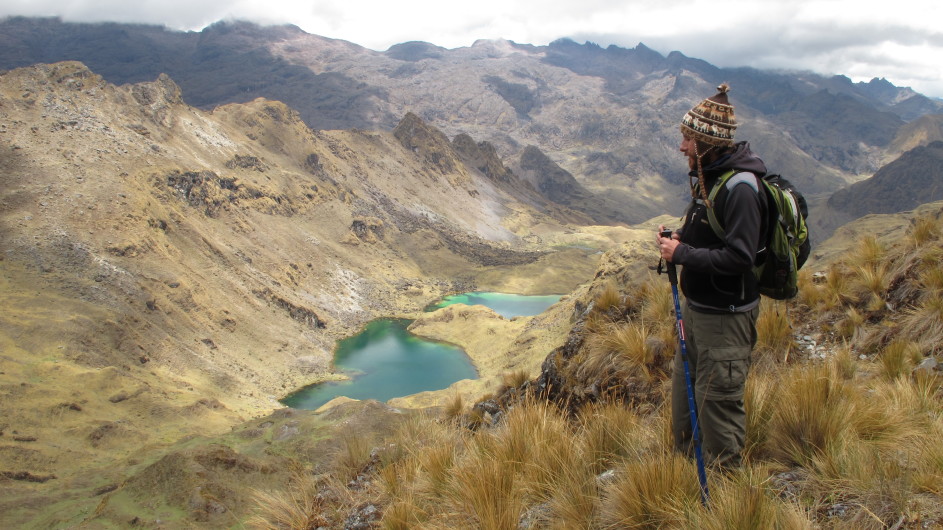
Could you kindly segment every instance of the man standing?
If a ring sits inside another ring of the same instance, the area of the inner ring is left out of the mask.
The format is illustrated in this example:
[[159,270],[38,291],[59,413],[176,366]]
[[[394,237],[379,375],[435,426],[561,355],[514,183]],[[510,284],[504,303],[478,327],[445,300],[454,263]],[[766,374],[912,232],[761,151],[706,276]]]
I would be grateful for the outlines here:
[[[745,436],[744,386],[750,365],[750,355],[755,342],[760,297],[753,268],[758,251],[764,247],[766,196],[757,179],[767,174],[763,161],[752,153],[747,142],[735,143],[733,139],[737,123],[727,95],[728,85],[718,86],[718,93],[695,106],[683,116],[680,127],[682,135],[680,150],[688,159],[692,201],[684,217],[683,226],[668,238],[657,236],[661,257],[681,267],[680,286],[685,298],[683,317],[689,365],[704,456],[707,462],[724,467],[739,467]],[[692,434],[684,374],[679,354],[675,357],[672,388],[672,426],[676,448],[689,454],[692,450]],[[721,238],[708,221],[708,208],[713,210],[725,233]],[[732,172],[719,189],[713,190],[723,176]]]

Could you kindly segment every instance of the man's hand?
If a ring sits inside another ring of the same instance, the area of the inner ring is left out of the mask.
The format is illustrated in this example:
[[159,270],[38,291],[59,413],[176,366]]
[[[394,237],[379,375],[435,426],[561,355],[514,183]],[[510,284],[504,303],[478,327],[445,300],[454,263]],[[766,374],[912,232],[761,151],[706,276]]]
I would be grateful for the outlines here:
[[656,242],[659,248],[661,258],[669,262],[672,262],[673,255],[675,250],[680,243],[678,234],[672,232],[671,237],[663,237],[663,234],[668,230],[664,225],[660,225],[656,237]]

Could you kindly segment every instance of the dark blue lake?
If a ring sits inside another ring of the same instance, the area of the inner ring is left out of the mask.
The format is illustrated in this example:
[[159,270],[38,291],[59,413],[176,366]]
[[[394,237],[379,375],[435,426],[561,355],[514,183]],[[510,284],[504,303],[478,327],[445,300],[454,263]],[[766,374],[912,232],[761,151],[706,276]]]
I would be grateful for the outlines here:
[[[369,323],[361,333],[338,342],[335,354],[334,369],[349,376],[350,380],[325,382],[306,387],[282,399],[284,405],[299,409],[316,409],[339,395],[355,399],[374,399],[382,401],[426,391],[441,390],[460,380],[477,378],[478,374],[465,352],[456,346],[427,340],[411,334],[406,329],[412,321],[405,319],[379,319]],[[448,297],[438,304],[428,307],[427,311],[458,303],[488,306],[506,318],[539,314],[558,300],[560,296],[526,296],[495,293],[468,293]]]

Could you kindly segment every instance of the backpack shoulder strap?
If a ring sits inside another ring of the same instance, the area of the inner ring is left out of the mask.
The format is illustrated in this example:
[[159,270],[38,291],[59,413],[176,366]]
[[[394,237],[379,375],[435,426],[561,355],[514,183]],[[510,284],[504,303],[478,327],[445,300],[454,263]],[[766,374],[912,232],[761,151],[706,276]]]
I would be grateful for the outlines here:
[[[707,214],[708,220],[711,227],[715,234],[721,239],[725,239],[725,230],[717,217],[714,207],[716,197],[722,187],[726,185],[737,174],[736,170],[730,170],[719,177],[716,183],[713,187],[708,197]],[[749,182],[747,180],[742,181]],[[754,187],[756,186],[754,181]]]

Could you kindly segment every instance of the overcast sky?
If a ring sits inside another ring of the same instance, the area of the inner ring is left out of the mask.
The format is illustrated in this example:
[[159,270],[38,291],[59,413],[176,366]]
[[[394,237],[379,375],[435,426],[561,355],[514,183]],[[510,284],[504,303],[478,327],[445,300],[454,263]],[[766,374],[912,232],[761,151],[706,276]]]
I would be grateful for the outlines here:
[[943,1],[939,0],[731,0],[484,0],[452,2],[437,0],[0,0],[0,15],[59,16],[65,21],[86,22],[111,21],[155,24],[182,30],[199,30],[216,21],[239,19],[265,24],[293,23],[309,33],[349,41],[381,52],[396,43],[419,40],[450,48],[469,46],[477,39],[508,39],[518,43],[544,45],[561,37],[631,48],[641,42],[665,55],[674,50],[719,66],[745,66],[809,70],[824,74],[843,74],[859,82],[882,76],[898,86],[909,86],[926,95],[943,98]]

